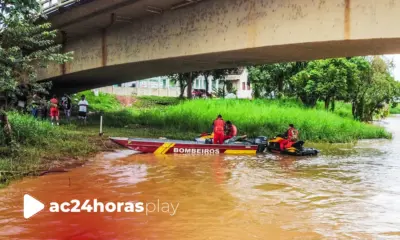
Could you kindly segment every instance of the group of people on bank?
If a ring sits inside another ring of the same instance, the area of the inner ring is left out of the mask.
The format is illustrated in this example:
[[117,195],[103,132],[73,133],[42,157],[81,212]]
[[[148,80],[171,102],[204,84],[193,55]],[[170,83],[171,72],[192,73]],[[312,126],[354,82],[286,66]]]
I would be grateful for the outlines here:
[[[233,140],[237,137],[237,127],[230,121],[225,122],[220,114],[216,118],[213,122],[213,132],[214,136],[213,141],[214,144],[222,144],[226,141]],[[289,127],[282,137],[283,137],[281,141],[279,142],[280,146],[280,150],[282,151],[286,148],[287,148],[291,147],[294,143],[298,141],[299,132],[294,126],[294,124],[289,124]],[[241,137],[245,137],[247,136],[243,136]]]
[[[30,101],[29,105],[28,105],[31,113],[34,118],[39,118],[39,117],[43,120],[47,119],[49,115],[51,120],[52,125],[56,124],[59,125],[60,117],[60,110],[62,110],[68,122],[70,121],[73,105],[71,98],[66,94],[59,100],[55,94],[48,102],[45,97],[41,98],[38,94],[34,94]],[[82,95],[80,100],[77,104],[79,108],[78,115],[78,119],[82,120],[86,123],[88,108],[89,104],[84,95]]]

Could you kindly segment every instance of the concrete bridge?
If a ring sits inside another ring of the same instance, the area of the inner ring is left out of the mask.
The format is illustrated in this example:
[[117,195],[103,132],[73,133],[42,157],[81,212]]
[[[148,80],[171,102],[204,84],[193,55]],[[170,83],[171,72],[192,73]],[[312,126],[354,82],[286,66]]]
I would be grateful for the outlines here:
[[[400,29],[397,25],[400,20],[400,2],[396,0],[161,0],[89,0],[78,2],[70,0],[59,0],[54,6],[48,5],[49,19],[55,28],[61,29],[64,51],[74,51],[74,61],[62,66],[52,66],[39,74],[41,80],[52,80],[55,88],[64,91],[74,91],[87,89],[172,73],[206,69],[233,67],[254,64],[348,56],[396,53],[400,53]],[[72,6],[58,10],[59,4],[63,5],[65,1]]]

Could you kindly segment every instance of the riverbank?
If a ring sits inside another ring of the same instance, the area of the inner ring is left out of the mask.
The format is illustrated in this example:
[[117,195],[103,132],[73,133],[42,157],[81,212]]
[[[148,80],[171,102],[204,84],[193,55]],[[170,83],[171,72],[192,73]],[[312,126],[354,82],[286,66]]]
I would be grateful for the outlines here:
[[[115,96],[103,94],[96,98],[91,92],[86,92],[92,113],[89,117],[89,126],[83,126],[62,121],[60,126],[52,126],[48,121],[42,122],[25,115],[10,113],[10,119],[13,129],[13,137],[14,143],[11,147],[2,147],[0,151],[0,184],[6,184],[10,181],[25,176],[35,176],[52,169],[60,169],[82,165],[87,158],[100,151],[114,150],[117,146],[108,141],[108,136],[128,137],[163,138],[190,140],[202,132],[210,131],[211,122],[217,114],[222,114],[225,120],[231,120],[238,128],[241,135],[255,136],[262,135],[270,137],[283,132],[289,123],[293,123],[300,130],[302,140],[318,143],[326,143],[354,142],[360,139],[388,138],[392,136],[384,128],[352,120],[349,106],[340,102],[334,113],[323,110],[320,104],[314,109],[304,108],[299,102],[292,100],[202,100],[186,101],[170,98],[147,97],[135,99],[131,107],[124,107]],[[98,136],[99,126],[98,121],[100,112],[104,118],[103,136]],[[4,146],[4,137],[0,135],[0,145]]]
[[[295,158],[291,156],[268,154],[256,157],[248,156],[159,156],[151,154],[126,156],[119,154],[98,154],[90,163],[63,174],[53,174],[42,178],[17,181],[5,189],[0,189],[0,200],[2,204],[0,216],[1,239],[91,239],[97,238],[118,239],[145,238],[151,235],[155,239],[171,240],[184,238],[193,240],[214,239],[265,239],[265,232],[272,239],[399,239],[400,208],[397,202],[400,196],[399,180],[400,168],[400,157],[397,151],[400,141],[400,117],[391,117],[381,123],[394,134],[393,140],[365,140],[355,144],[326,144],[310,145],[323,150],[318,157],[304,158]],[[21,217],[21,201],[26,192],[40,201],[61,203],[73,199],[83,200],[95,198],[104,203],[112,201],[125,202],[161,203],[166,202],[180,204],[175,216],[155,210],[148,215],[141,213],[85,213],[63,214],[39,213],[28,221]],[[98,128],[92,128],[95,134]]]
[[390,138],[391,134],[380,127],[354,120],[352,116],[350,104],[338,101],[334,112],[326,111],[321,101],[312,109],[304,107],[302,103],[294,99],[272,100],[261,99],[253,100],[219,99],[204,99],[185,101],[174,98],[152,97],[145,97],[135,98],[131,107],[121,108],[115,96],[102,94],[97,98],[91,91],[83,93],[93,102],[98,98],[105,102],[104,106],[115,105],[110,109],[97,105],[91,108],[96,112],[103,112],[105,125],[116,127],[129,127],[139,125],[144,127],[170,130],[171,135],[188,132],[200,133],[210,131],[212,121],[218,114],[222,114],[224,119],[232,121],[238,128],[239,134],[253,137],[261,135],[268,136],[274,136],[285,131],[289,123],[293,123],[301,132],[301,138],[306,141],[338,143],[343,142],[354,142],[360,139]]
[[57,126],[53,126],[47,121],[38,121],[29,116],[10,112],[8,115],[13,129],[13,143],[10,147],[4,145],[4,137],[1,132],[0,134],[0,153],[0,187],[6,186],[10,181],[22,178],[28,176],[38,176],[50,172],[61,172],[67,169],[83,165],[87,160],[99,152],[112,151],[120,147],[108,140],[109,136],[130,137],[152,137],[156,138],[161,137],[172,138],[189,139],[197,133],[174,133],[174,131],[142,127],[138,125],[127,128],[104,127],[103,136],[99,136],[99,126],[94,123],[92,125],[84,126],[72,124]]

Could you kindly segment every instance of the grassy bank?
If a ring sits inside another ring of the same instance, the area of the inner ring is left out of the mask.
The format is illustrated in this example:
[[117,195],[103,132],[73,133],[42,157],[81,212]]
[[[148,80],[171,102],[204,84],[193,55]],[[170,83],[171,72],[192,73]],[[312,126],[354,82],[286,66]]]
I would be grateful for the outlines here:
[[345,118],[341,117],[337,114],[316,109],[309,109],[276,101],[258,100],[251,101],[247,100],[196,100],[194,101],[188,101],[178,105],[169,107],[162,110],[158,109],[152,109],[134,113],[132,120],[136,123],[147,126],[162,128],[173,128],[177,131],[184,131],[201,132],[209,130],[212,121],[218,114],[222,114],[225,120],[231,120],[236,124],[239,130],[239,134],[247,134],[252,136],[261,135],[272,136],[284,132],[289,123],[293,123],[301,132],[301,139],[318,142],[322,141],[327,142],[350,142],[358,139],[387,138],[391,136],[383,128],[355,121],[349,118]]
[[[334,113],[325,111],[323,103],[319,102],[315,109],[309,109],[304,107],[301,102],[293,99],[273,100],[205,100],[181,101],[175,98],[145,97],[137,98],[133,107],[121,109],[113,96],[107,98],[100,96],[105,106],[117,105],[108,109],[104,109],[100,106],[92,110],[99,111],[104,111],[104,122],[105,126],[129,128],[136,128],[140,126],[145,129],[156,129],[160,136],[167,135],[171,138],[192,139],[197,133],[210,131],[211,124],[217,114],[222,114],[225,120],[232,120],[239,129],[239,134],[246,134],[251,136],[264,135],[269,137],[284,132],[289,123],[293,123],[301,132],[301,138],[308,141],[321,142],[351,142],[360,139],[387,138],[391,136],[383,128],[353,120],[351,113],[351,104],[337,101]],[[94,95],[88,100],[95,102]],[[93,117],[98,120],[98,115]],[[189,137],[187,132],[192,132]],[[90,92],[85,95],[91,96]]]
[[140,97],[137,97],[135,102],[133,105],[133,107],[142,109],[145,108],[164,107],[168,106],[177,105],[183,102],[184,100],[178,98],[172,97],[166,97],[148,96],[144,96]]
[[22,177],[28,175],[37,175],[41,170],[46,170],[54,165],[55,161],[61,161],[88,155],[98,150],[95,145],[91,144],[88,140],[89,136],[77,130],[75,126],[57,127],[53,126],[48,122],[39,121],[32,118],[32,117],[10,112],[9,119],[13,130],[12,135],[13,142],[11,146],[5,146],[5,138],[2,131],[0,131],[0,184],[7,184],[10,180]]
[[[91,92],[86,92],[91,111],[95,113],[89,116],[89,126],[69,125],[53,126],[47,121],[38,121],[29,116],[10,112],[9,117],[13,130],[13,139],[15,143],[10,147],[4,145],[5,140],[0,130],[0,185],[5,184],[14,179],[29,175],[38,175],[41,171],[58,166],[62,167],[71,162],[80,164],[85,160],[81,158],[116,145],[108,145],[108,136],[131,137],[146,137],[153,138],[164,137],[172,139],[192,139],[199,133],[211,130],[211,124],[217,114],[222,114],[225,120],[232,120],[239,130],[239,134],[246,134],[250,136],[264,135],[270,137],[283,132],[289,123],[294,123],[301,133],[301,139],[316,142],[351,142],[358,139],[379,138],[387,138],[391,136],[383,128],[355,121],[351,117],[351,109],[348,104],[342,103],[337,104],[336,112],[326,112],[320,102],[314,110],[305,108],[296,100],[205,100],[183,101],[175,99],[152,97],[139,98],[135,100],[133,107],[123,108],[114,95],[103,94],[96,98]],[[104,137],[98,137],[98,112],[104,112]],[[79,93],[74,98],[80,97]]]
[[152,137],[156,138],[161,137],[172,138],[189,139],[197,133],[176,132],[165,129],[159,129],[130,124],[129,128],[104,127],[104,135],[101,137],[98,136],[99,129],[97,124],[85,126],[69,125],[53,126],[47,121],[39,121],[29,116],[11,112],[8,113],[10,122],[13,130],[13,143],[11,147],[5,145],[5,139],[1,130],[0,133],[0,187],[7,185],[10,181],[21,178],[25,176],[36,176],[45,171],[52,169],[60,169],[71,166],[71,167],[83,164],[89,156],[100,151],[111,150],[118,146],[107,141],[109,136],[132,137]]
[[82,95],[85,95],[86,99],[89,103],[89,109],[92,111],[117,111],[122,109],[122,107],[115,95],[101,93],[97,96],[94,95],[93,91],[85,91],[78,94],[71,96],[73,101],[73,106],[77,107],[77,105]]
[[[153,97],[140,97],[136,98],[132,107],[128,108],[121,108],[119,103],[114,96],[105,94],[96,97],[90,92],[84,92],[88,97],[89,103],[101,100],[104,106],[114,106],[105,109],[100,105],[92,106],[93,111],[104,111],[104,126],[131,128],[138,125],[145,128],[157,129],[169,132],[172,138],[193,138],[194,136],[186,137],[183,133],[188,132],[197,133],[210,131],[212,121],[219,113],[223,115],[225,120],[232,120],[239,129],[239,133],[254,136],[261,135],[272,136],[284,132],[289,123],[294,123],[301,132],[301,138],[308,141],[321,142],[350,142],[360,139],[383,138],[391,137],[383,128],[363,123],[353,120],[350,104],[337,100],[334,113],[325,111],[323,102],[319,102],[314,110],[305,108],[301,102],[295,99],[264,100],[203,100],[183,101],[175,98]],[[93,118],[98,119],[98,115]]]

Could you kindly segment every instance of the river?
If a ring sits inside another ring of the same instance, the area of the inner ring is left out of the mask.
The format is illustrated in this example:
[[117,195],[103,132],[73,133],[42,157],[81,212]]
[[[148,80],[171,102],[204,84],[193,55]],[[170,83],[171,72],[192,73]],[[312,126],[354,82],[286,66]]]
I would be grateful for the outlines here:
[[[249,239],[400,239],[400,149],[400,117],[391,117],[381,122],[394,135],[392,140],[375,140],[361,141],[356,145],[321,144],[314,146],[323,150],[319,156],[298,158],[268,154],[253,156],[160,156],[136,154],[128,156],[129,151],[102,154],[90,161],[84,166],[63,174],[56,174],[19,181],[0,191],[0,239],[61,239],[66,240],[89,239],[120,239],[124,240],[137,239],[190,239],[194,240]],[[68,201],[72,199],[97,199],[101,201],[136,202],[170,204],[176,209],[166,208],[149,213],[52,213],[46,210],[25,221],[22,214],[23,196],[26,192],[45,203]]]

